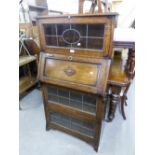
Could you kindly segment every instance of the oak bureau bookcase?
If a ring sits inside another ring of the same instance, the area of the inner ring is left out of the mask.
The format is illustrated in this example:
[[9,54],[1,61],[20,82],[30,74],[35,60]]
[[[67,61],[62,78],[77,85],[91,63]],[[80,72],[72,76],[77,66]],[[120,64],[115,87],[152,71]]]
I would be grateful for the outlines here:
[[42,91],[44,100],[44,107],[46,119],[46,131],[52,128],[60,130],[77,137],[93,145],[95,150],[98,151],[102,123],[102,119],[104,116],[104,97],[106,93],[107,80],[108,78],[111,60],[112,50],[113,32],[116,22],[117,13],[110,13],[106,14],[84,15],[70,15],[48,16],[41,16],[37,18],[39,28],[41,47],[43,52],[40,55],[38,77],[41,82]]

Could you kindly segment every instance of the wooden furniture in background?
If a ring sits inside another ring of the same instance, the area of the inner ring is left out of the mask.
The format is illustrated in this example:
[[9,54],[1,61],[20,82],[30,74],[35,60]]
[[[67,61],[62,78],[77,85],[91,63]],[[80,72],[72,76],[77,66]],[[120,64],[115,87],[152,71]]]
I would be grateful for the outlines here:
[[43,6],[39,5],[41,6],[35,5],[27,5],[29,6],[29,10],[32,21],[35,26],[36,24],[36,17],[40,15],[47,15],[51,13],[56,14],[63,14],[63,12],[55,10],[48,9],[48,7],[47,6]]
[[39,55],[40,50],[36,43],[35,42],[32,38],[33,37],[32,24],[28,23],[26,24],[20,24],[19,27],[20,34],[19,38],[19,46],[20,44],[19,50],[20,54],[19,52],[19,94],[20,96],[24,94],[27,90],[33,86],[38,82],[37,77],[38,58],[38,53]]
[[19,59],[19,94],[21,95],[30,88],[35,85],[38,81],[36,77],[37,77],[37,57],[35,56],[20,56]]
[[113,30],[115,25],[115,13],[109,13],[111,14],[89,15],[72,15],[50,16],[42,16],[37,18],[40,31],[40,39],[42,52],[40,56],[38,75],[38,79],[41,81],[41,85],[44,101],[44,105],[46,120],[46,129],[48,130],[52,128],[60,130],[77,137],[93,145],[95,150],[98,151],[102,123],[102,119],[105,115],[104,110],[105,105],[104,100],[111,61],[112,51]]
[[40,47],[39,34],[38,27],[33,25],[32,23],[19,23],[19,30],[20,34],[21,32],[25,34],[26,39],[24,41],[25,45],[27,48],[31,48],[29,52],[33,55],[36,54],[38,55],[40,51]]
[[129,49],[128,54],[128,58],[126,64],[122,63],[121,53],[119,53],[119,56],[114,55],[114,57],[112,63],[108,80],[108,87],[107,91],[108,97],[110,100],[110,105],[108,115],[108,121],[112,121],[114,118],[117,105],[120,105],[121,107],[121,113],[124,119],[126,119],[125,111],[124,110],[124,106],[127,105],[127,93],[130,86],[134,77],[135,73],[135,47],[134,42],[114,42],[114,47],[117,48],[125,48]]
[[[101,0],[79,0],[79,14],[83,14],[84,12],[84,2],[86,1],[90,1],[92,3],[90,9],[88,13],[92,14],[96,13],[95,10],[96,7],[98,7],[98,9],[97,13],[103,13],[104,12],[104,13],[108,12],[108,0],[103,0],[105,1]],[[104,11],[102,9],[102,4],[104,8]]]
[[48,9],[47,0],[30,0],[24,1],[22,0],[18,3],[20,4],[19,17],[20,23],[29,23],[33,24],[34,27],[36,24],[36,17],[40,15],[48,15],[49,13],[58,14],[63,14],[63,12],[55,10]]

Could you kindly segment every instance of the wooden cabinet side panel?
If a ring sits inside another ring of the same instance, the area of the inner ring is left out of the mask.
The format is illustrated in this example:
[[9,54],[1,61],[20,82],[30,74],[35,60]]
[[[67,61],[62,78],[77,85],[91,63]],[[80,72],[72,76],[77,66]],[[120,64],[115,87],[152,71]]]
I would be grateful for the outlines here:
[[96,127],[95,131],[96,129],[95,134],[96,132],[94,143],[94,147],[97,152],[98,150],[99,144],[101,131],[102,123],[102,119],[104,115],[104,113],[105,109],[104,111],[105,106],[103,100],[103,98],[99,96],[97,99],[97,106],[96,121]]

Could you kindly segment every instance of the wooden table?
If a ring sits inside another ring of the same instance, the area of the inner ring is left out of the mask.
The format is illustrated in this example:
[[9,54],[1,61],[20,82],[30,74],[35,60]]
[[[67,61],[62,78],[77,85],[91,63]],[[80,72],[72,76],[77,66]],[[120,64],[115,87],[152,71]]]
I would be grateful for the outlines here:
[[109,77],[108,81],[107,96],[107,101],[111,102],[110,103],[108,114],[108,121],[112,121],[114,119],[117,105],[120,104],[121,106],[121,113],[124,119],[126,119],[125,111],[124,110],[124,106],[127,105],[127,93],[133,78],[134,78],[135,70],[134,71],[135,65],[135,43],[133,42],[129,42],[115,41],[114,43],[113,41],[114,48],[127,48],[129,49],[127,62],[124,68],[121,57],[119,56],[114,57],[113,61],[112,62]]

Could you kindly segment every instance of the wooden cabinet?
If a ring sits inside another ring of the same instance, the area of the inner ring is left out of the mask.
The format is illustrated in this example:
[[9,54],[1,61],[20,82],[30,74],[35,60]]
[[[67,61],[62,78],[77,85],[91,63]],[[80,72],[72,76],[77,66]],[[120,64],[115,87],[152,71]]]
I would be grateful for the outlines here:
[[46,16],[38,17],[38,23],[40,31],[40,37],[41,47],[43,51],[40,55],[38,78],[41,82],[46,120],[46,128],[47,130],[52,128],[60,130],[77,137],[93,145],[95,150],[98,150],[101,129],[105,105],[103,101],[105,95],[111,60],[111,54],[113,31],[115,24],[115,18],[116,14],[110,13],[112,14],[96,15],[73,15],[51,16]]
[[125,42],[115,41],[113,46],[121,49],[126,48],[124,49],[128,49],[128,53],[124,58],[122,55],[122,51],[114,51],[114,53],[113,60],[111,64],[111,67],[108,79],[107,96],[107,97],[110,101],[108,116],[108,121],[113,121],[114,117],[115,119],[116,108],[119,104],[120,106],[120,111],[124,120],[126,120],[126,117],[124,107],[127,106],[127,94],[130,87],[130,85],[131,85],[135,75],[135,43],[133,42]]

